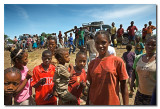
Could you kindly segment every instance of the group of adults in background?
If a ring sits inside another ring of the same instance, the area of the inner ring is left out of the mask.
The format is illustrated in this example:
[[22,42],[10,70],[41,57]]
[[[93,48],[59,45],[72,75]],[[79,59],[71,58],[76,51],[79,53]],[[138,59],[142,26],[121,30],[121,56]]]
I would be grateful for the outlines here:
[[[117,42],[121,44],[122,44],[122,42],[124,31],[123,26],[124,25],[120,24],[120,28],[117,29],[119,30],[116,29],[115,24],[116,23],[112,22],[112,26],[110,32],[111,36],[111,40],[114,47],[118,46],[117,45]],[[148,27],[147,24],[144,24],[144,28],[142,30],[142,39],[143,43],[144,43],[146,39],[147,39],[153,35],[153,30],[157,29],[156,28],[156,27],[152,25],[152,21],[149,21],[148,23]],[[130,44],[132,40],[133,41],[135,46],[136,41],[135,43],[136,34],[135,34],[138,30],[136,26],[134,25],[134,21],[131,21],[131,25],[129,26],[128,26],[127,30],[129,42]]]

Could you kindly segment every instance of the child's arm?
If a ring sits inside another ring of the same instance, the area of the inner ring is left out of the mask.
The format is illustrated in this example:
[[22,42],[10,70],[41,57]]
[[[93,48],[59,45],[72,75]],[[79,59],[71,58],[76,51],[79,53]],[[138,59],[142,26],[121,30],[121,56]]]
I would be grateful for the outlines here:
[[70,72],[71,76],[70,74],[70,78],[73,74],[74,68],[72,64],[69,64]]
[[129,104],[129,100],[128,89],[127,85],[126,80],[121,80],[120,83],[121,90],[123,102],[123,105],[128,105]]
[[90,80],[90,85],[88,87],[88,93],[86,103],[86,105],[89,105],[89,95],[91,83],[91,82]]
[[40,86],[40,85],[44,85],[46,81],[46,78],[43,78],[41,79],[32,87],[36,88]]
[[53,90],[50,94],[49,92],[48,94],[44,100],[50,100],[50,98],[52,98],[54,96],[58,97],[58,95],[56,91],[56,86],[54,84]]
[[33,73],[29,70],[27,73],[27,75],[25,79],[24,79],[22,83],[18,88],[15,93],[19,93],[25,86],[29,79],[32,77]]

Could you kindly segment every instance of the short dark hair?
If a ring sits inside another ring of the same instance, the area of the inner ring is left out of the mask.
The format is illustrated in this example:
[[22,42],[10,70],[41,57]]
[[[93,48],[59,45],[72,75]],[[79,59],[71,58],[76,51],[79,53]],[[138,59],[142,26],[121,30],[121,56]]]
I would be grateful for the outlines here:
[[93,35],[89,35],[90,39],[94,39]]
[[21,73],[20,70],[14,67],[11,67],[4,70],[4,75],[10,72],[12,73],[16,73],[20,74],[20,78],[21,77]]
[[76,55],[76,57],[77,59],[79,55],[85,55],[87,58],[87,54],[84,52],[79,51]]
[[127,51],[131,51],[132,47],[132,45],[131,44],[127,44],[126,47]]
[[49,50],[44,50],[42,53],[42,58],[45,54],[49,53],[48,54],[52,55],[52,52]]
[[149,23],[152,23],[152,21],[149,21]]
[[55,57],[59,62],[59,59],[63,57],[65,51],[66,53],[68,50],[64,48],[59,48],[55,50]]
[[55,37],[49,36],[47,39],[49,43],[50,40],[54,40],[57,45],[57,38]]

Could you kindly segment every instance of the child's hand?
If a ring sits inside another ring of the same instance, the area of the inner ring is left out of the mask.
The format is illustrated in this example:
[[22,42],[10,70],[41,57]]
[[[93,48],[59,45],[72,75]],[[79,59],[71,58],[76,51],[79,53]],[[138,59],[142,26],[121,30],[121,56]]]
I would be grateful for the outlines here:
[[59,97],[58,96],[58,95],[56,91],[53,92],[53,96]]
[[33,72],[29,70],[27,73],[26,79],[30,79],[33,75]]
[[83,79],[80,83],[80,86],[84,88],[85,86],[86,88],[86,84],[87,83],[83,82]]
[[43,85],[46,83],[46,78],[42,78],[40,81],[40,84]]

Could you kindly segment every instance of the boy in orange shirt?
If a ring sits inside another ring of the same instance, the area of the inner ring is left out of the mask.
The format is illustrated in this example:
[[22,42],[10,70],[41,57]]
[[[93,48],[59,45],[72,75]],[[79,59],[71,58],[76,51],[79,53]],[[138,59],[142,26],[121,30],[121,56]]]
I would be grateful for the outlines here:
[[149,23],[149,26],[147,28],[147,32],[145,40],[146,40],[150,37],[151,37],[153,33],[151,32],[156,29],[156,27],[152,25],[152,21],[149,21],[148,25]]
[[86,73],[84,67],[85,67],[87,58],[86,53],[82,52],[78,52],[76,55],[75,63],[76,65],[74,68],[72,76],[71,75],[68,87],[68,91],[77,98],[78,104],[76,105],[80,105],[80,98],[82,91],[86,85]]
[[31,86],[35,88],[36,93],[35,98],[36,105],[57,105],[57,100],[53,93],[53,89],[54,85],[53,78],[55,71],[55,66],[51,64],[52,56],[52,55],[51,51],[47,50],[43,51],[42,55],[42,59],[43,63],[42,64],[35,67],[33,71],[32,82],[31,81]]
[[[128,89],[126,82],[127,78],[128,80],[128,75],[126,71],[125,65],[122,59],[113,55],[111,55],[106,51],[108,51],[108,47],[110,43],[110,39],[108,33],[107,35],[106,31],[102,30],[103,31],[98,31],[95,36],[95,46],[97,50],[99,53],[99,58],[98,56],[95,60],[91,61],[88,68],[87,79],[90,83],[90,87],[89,88],[87,104],[92,105],[120,105],[119,93],[121,88],[121,90],[123,103],[123,105],[128,105],[129,102]],[[119,88],[120,86],[120,90]]]

